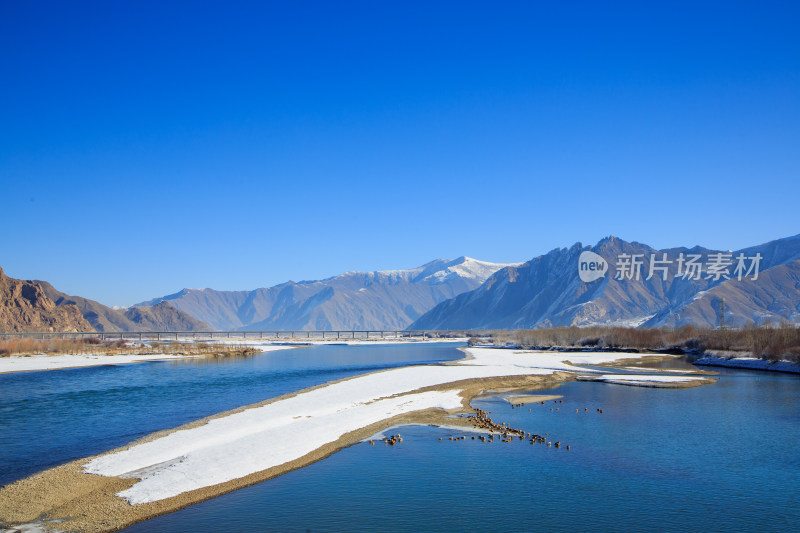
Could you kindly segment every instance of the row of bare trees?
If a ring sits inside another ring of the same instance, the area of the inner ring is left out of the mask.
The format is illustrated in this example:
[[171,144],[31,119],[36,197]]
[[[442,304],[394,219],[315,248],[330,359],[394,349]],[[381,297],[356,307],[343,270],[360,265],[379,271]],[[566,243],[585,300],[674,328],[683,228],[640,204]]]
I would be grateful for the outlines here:
[[732,351],[745,353],[769,360],[788,360],[800,363],[800,328],[787,324],[775,327],[755,326],[738,329],[715,329],[687,326],[671,328],[579,327],[562,327],[541,329],[497,330],[491,332],[492,343],[500,345],[514,345],[524,347],[549,347],[688,351],[701,353],[707,350]]

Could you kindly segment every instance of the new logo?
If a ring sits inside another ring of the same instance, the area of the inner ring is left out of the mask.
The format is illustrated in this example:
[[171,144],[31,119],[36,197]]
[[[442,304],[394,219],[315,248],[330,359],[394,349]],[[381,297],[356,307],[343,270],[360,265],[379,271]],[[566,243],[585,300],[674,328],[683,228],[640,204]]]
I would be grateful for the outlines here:
[[578,270],[581,281],[588,283],[604,277],[608,270],[608,264],[604,258],[597,254],[591,251],[583,251],[579,257]]

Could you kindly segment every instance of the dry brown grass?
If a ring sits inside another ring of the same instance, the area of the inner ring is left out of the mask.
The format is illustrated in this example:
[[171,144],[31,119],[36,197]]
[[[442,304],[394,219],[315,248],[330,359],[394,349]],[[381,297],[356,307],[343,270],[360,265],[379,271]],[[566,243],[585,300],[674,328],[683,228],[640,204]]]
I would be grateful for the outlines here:
[[674,329],[664,328],[584,327],[565,327],[531,330],[499,330],[492,332],[492,343],[505,344],[542,348],[553,347],[615,349],[692,351],[700,353],[710,350],[745,352],[754,356],[774,361],[784,359],[800,363],[800,328],[785,324],[778,327],[753,327],[719,330],[689,326]]
[[226,344],[191,342],[182,343],[152,342],[144,343],[120,340],[110,341],[102,341],[97,338],[40,340],[28,338],[13,338],[11,339],[0,339],[0,357],[15,355],[60,354],[72,355],[89,353],[110,355],[127,354],[157,354],[190,355],[215,355],[222,356],[255,353],[253,349],[246,346]]
[[0,340],[0,356],[5,356],[19,354],[51,354],[55,353],[68,354],[74,354],[85,353],[89,351],[97,351],[99,342],[97,339],[62,339],[40,340],[28,338],[11,338],[13,339]]

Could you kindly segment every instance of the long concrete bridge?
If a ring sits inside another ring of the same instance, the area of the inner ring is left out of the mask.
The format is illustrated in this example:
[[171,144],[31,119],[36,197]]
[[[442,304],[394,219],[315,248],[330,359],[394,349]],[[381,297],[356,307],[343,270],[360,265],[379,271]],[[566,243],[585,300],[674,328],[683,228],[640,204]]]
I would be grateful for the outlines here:
[[294,331],[187,331],[94,332],[0,332],[0,339],[25,338],[41,340],[64,339],[86,339],[91,338],[103,340],[210,340],[234,339],[251,340],[280,340],[284,341],[339,340],[367,339],[371,340],[388,339],[421,339],[452,338],[479,335],[483,332],[459,330],[368,330],[310,331],[296,330]]

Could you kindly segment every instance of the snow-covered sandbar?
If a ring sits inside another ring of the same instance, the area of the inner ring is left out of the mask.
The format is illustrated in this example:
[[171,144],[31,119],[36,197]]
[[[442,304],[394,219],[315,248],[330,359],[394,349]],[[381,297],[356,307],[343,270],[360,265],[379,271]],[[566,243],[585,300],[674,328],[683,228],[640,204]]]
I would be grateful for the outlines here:
[[[583,372],[581,368],[562,362],[563,355],[546,352],[527,352],[481,348],[467,349],[470,358],[451,364],[407,367],[364,375],[325,386],[278,401],[212,420],[202,426],[175,432],[164,437],[95,459],[85,466],[85,472],[99,475],[136,477],[142,480],[118,495],[135,504],[150,502],[235,479],[297,459],[349,432],[397,415],[435,407],[452,410],[462,407],[461,387],[442,392],[410,393],[424,389],[469,380],[526,375],[550,376],[556,371]],[[571,354],[574,363],[593,364],[612,361],[628,354]],[[304,435],[298,442],[286,439],[285,435]]]
[[[123,448],[57,467],[0,489],[0,516],[0,521],[18,523],[32,520],[43,514],[68,518],[73,529],[92,529],[96,523],[124,525],[151,517],[300,468],[393,425],[419,423],[448,425],[466,419],[448,418],[451,413],[468,411],[470,399],[486,390],[527,390],[549,387],[559,382],[594,375],[611,378],[613,370],[606,367],[602,372],[577,366],[605,364],[631,359],[631,353],[598,352],[563,353],[487,348],[466,348],[467,357],[459,361],[386,370],[342,380],[225,413],[170,431],[158,433]],[[74,498],[76,489],[86,496]],[[31,504],[33,494],[41,504]],[[696,378],[707,384],[714,380]]]

